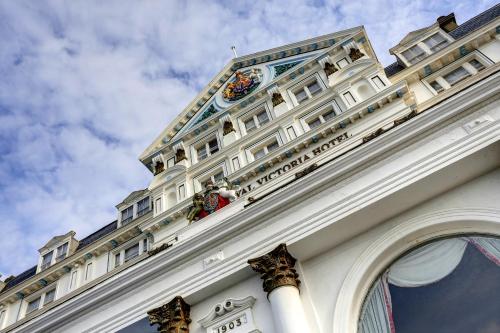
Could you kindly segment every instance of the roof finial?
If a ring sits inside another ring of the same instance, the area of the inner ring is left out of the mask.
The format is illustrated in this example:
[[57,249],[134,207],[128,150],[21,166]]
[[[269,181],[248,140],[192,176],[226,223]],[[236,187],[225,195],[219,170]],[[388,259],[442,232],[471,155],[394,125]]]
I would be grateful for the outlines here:
[[231,48],[234,54],[234,57],[237,58],[238,56],[237,55],[236,48],[233,44],[233,46],[231,46]]

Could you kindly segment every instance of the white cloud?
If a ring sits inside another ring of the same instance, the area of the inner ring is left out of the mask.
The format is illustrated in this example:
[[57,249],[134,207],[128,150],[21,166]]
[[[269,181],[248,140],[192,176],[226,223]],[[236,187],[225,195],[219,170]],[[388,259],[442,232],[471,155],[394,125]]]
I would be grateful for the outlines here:
[[364,24],[381,61],[386,65],[393,61],[386,51],[408,32],[434,22],[437,16],[446,14],[455,9],[459,22],[493,5],[493,1],[441,2],[435,4],[425,1],[274,1],[225,1],[219,2],[197,1],[94,1],[0,1],[0,8],[0,155],[0,245],[0,271],[14,275],[36,262],[36,250],[53,236],[74,229],[79,239],[115,218],[114,206],[133,190],[146,187],[151,177],[148,171],[137,161],[137,157],[162,129],[231,58],[230,46],[234,44],[241,55]]

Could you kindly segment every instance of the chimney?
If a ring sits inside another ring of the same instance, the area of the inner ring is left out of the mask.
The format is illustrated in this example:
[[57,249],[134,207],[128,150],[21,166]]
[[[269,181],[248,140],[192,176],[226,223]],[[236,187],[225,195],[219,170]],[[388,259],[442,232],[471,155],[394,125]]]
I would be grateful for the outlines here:
[[441,16],[437,19],[437,23],[438,23],[441,29],[448,33],[458,27],[457,23],[456,22],[454,13],[451,13],[445,16]]

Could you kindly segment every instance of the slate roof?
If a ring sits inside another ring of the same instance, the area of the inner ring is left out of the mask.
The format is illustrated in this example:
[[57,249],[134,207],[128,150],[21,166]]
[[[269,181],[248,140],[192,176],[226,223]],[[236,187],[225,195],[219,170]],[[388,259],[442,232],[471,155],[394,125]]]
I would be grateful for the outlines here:
[[[453,30],[449,34],[455,39],[459,39],[463,37],[489,23],[495,19],[500,15],[500,4],[498,4],[472,18],[458,26]],[[387,77],[392,76],[406,68],[397,62],[395,62],[384,68]]]
[[116,220],[112,222],[93,233],[79,241],[79,244],[76,250],[77,251],[87,246],[97,240],[104,237],[112,232],[117,229],[118,221]]
[[[118,222],[116,220],[98,230],[86,237],[79,241],[79,244],[76,251],[78,251],[84,248],[94,242],[104,237],[112,232],[117,229]],[[6,284],[4,288],[0,292],[0,293],[12,288],[35,275],[36,275],[37,266],[35,266],[16,276]]]
[[20,274],[16,276],[6,284],[2,291],[3,292],[19,284],[28,279],[36,274],[37,266],[35,266],[31,268]]

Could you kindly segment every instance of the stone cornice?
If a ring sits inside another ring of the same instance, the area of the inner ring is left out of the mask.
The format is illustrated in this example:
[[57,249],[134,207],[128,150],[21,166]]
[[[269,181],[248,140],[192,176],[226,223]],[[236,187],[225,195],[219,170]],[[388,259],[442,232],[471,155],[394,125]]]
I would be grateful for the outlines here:
[[[447,120],[470,112],[472,107],[499,93],[500,77],[495,76],[469,88],[467,92],[450,98],[446,104],[440,104],[385,135],[338,159],[335,164],[320,169],[308,176],[308,181],[290,185],[269,197],[265,205],[250,206],[239,214],[212,226],[202,234],[194,235],[191,239],[138,264],[127,271],[81,295],[42,317],[35,318],[23,327],[19,327],[15,332],[40,332],[54,327],[72,316],[79,316],[84,309],[90,309],[110,302],[121,294],[121,290],[143,285],[163,272],[169,271],[183,264],[193,256],[213,247],[222,240],[244,232],[255,225],[268,221],[267,216],[283,209],[283,202],[301,198],[308,193],[313,193],[323,184],[334,181],[346,173],[366,168],[379,157],[389,153],[393,154],[396,147],[401,150],[418,138],[426,137],[430,129],[442,126]],[[152,299],[144,299],[141,305],[133,305],[116,316],[112,322],[99,323],[85,332],[99,332],[110,331],[130,318],[131,312],[140,313],[150,308],[161,304],[161,300],[179,293],[187,295],[234,271],[245,267],[245,261],[257,252],[263,252],[272,248],[273,242],[294,240],[333,223],[342,216],[360,209],[369,203],[395,192],[397,187],[408,185],[429,174],[443,168],[454,161],[468,155],[498,139],[500,126],[496,124],[468,136],[460,142],[454,141],[448,144],[431,158],[418,161],[398,178],[398,183],[394,185],[394,178],[384,178],[369,191],[362,189],[354,195],[344,198],[342,203],[326,207],[320,213],[298,222],[264,239],[259,239],[259,245],[243,249],[215,269],[207,270],[186,281],[171,286],[167,289],[157,293]]]

